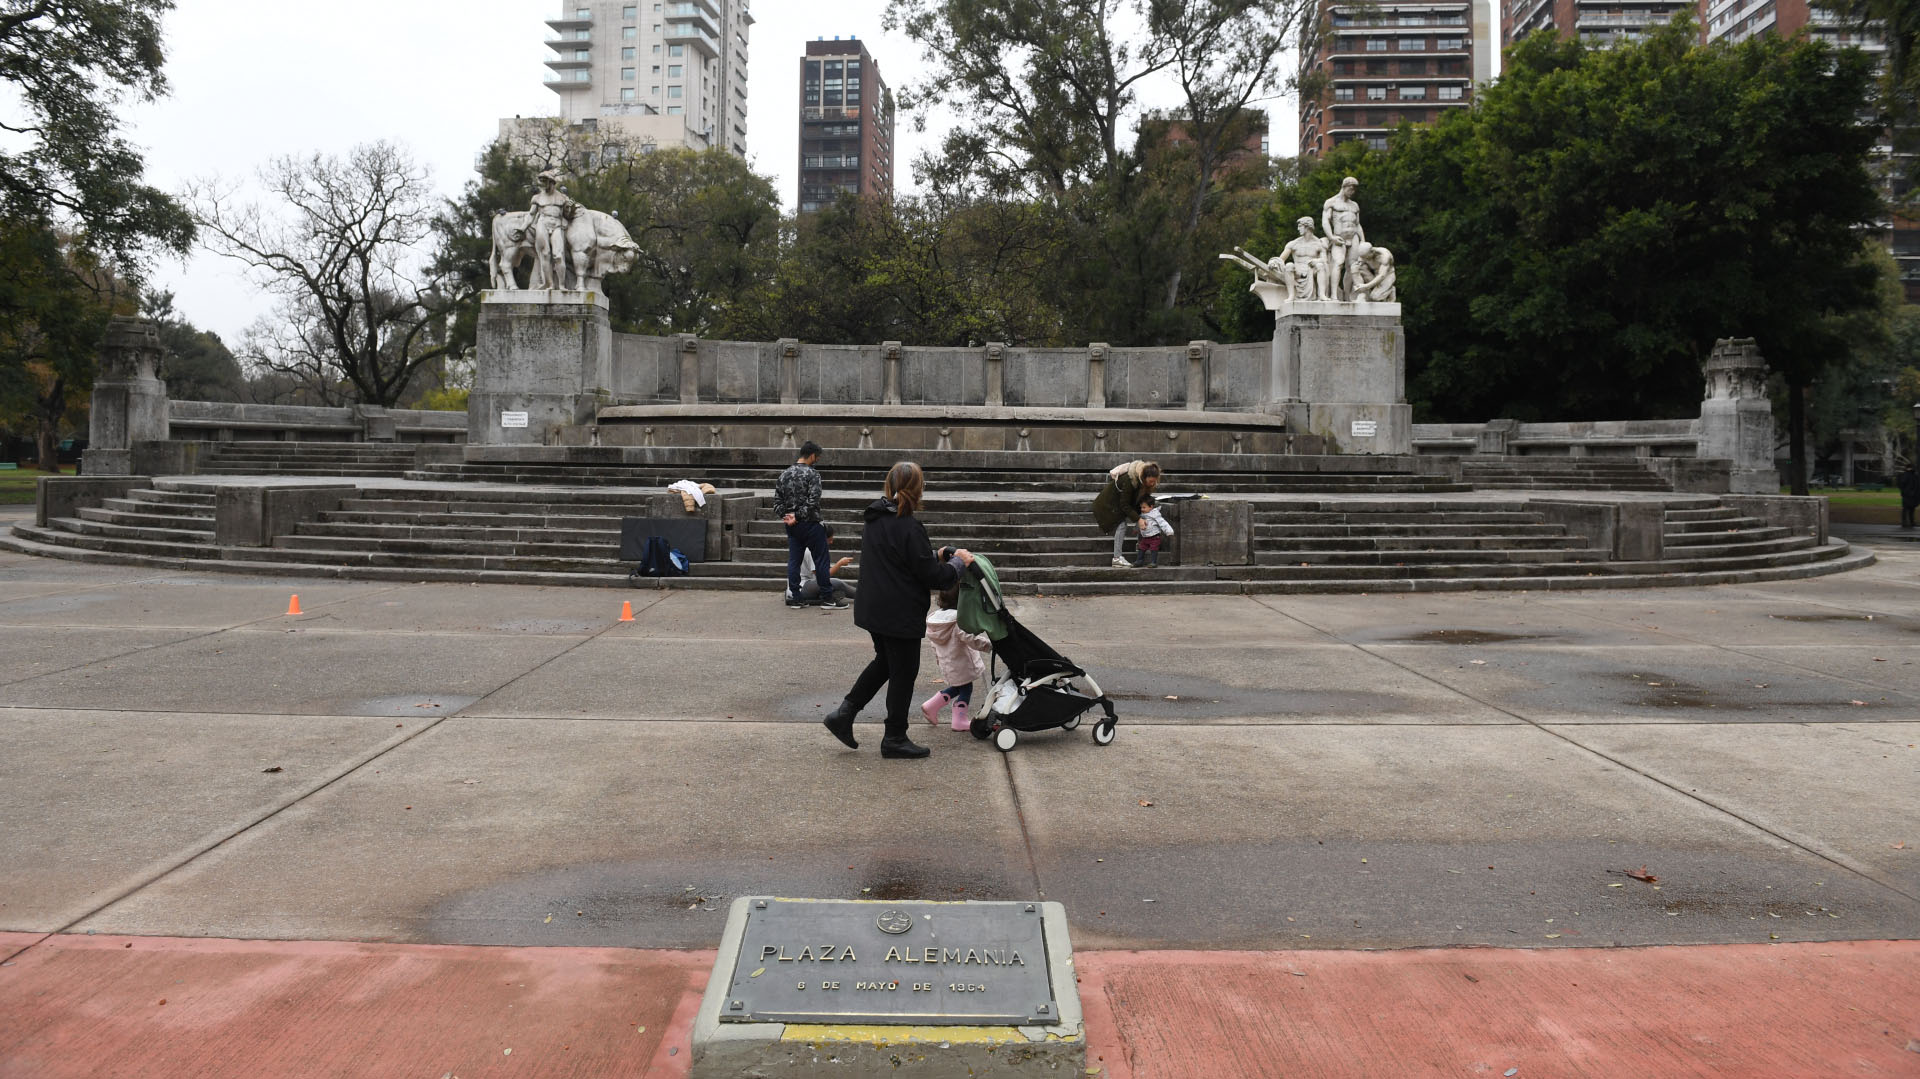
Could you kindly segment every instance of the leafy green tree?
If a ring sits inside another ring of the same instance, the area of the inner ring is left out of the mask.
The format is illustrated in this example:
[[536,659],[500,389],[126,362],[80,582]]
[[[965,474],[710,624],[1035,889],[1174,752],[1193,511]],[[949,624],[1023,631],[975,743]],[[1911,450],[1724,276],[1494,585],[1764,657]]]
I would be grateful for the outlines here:
[[10,425],[33,429],[42,470],[57,471],[57,446],[72,415],[86,407],[97,368],[98,349],[110,316],[131,309],[129,292],[85,249],[54,231],[15,221],[0,221],[0,263],[10,271],[0,275],[0,356],[9,361],[0,365],[0,413]]
[[119,135],[115,108],[129,98],[144,101],[165,93],[160,17],[173,8],[172,0],[0,0],[0,76],[19,106],[0,125],[7,137],[0,152],[0,211],[8,220],[38,222],[67,236],[66,244],[98,253],[104,265],[123,278],[135,279],[145,257],[157,249],[184,252],[193,237],[193,223],[177,201],[142,181],[143,161],[138,151]]
[[143,297],[142,314],[155,322],[161,339],[162,359],[159,373],[166,386],[169,399],[234,402],[247,401],[246,380],[237,359],[216,333],[199,329],[176,312],[172,293],[158,292]]
[[[1882,208],[1867,163],[1877,132],[1862,116],[1873,72],[1860,52],[1765,36],[1735,45],[1698,45],[1695,27],[1683,16],[1641,43],[1599,50],[1549,35],[1531,35],[1510,50],[1502,80],[1482,93],[1472,110],[1453,112],[1431,128],[1404,127],[1384,155],[1343,147],[1278,198],[1255,240],[1260,254],[1273,254],[1295,215],[1318,216],[1319,201],[1349,172],[1358,177],[1367,230],[1395,249],[1406,312],[1411,396],[1435,419],[1675,417],[1695,414],[1701,392],[1697,364],[1718,337],[1755,336],[1772,367],[1798,392],[1851,344],[1854,315],[1877,308],[1880,269],[1862,239]],[[1789,431],[1802,431],[1804,392],[1789,394]]]

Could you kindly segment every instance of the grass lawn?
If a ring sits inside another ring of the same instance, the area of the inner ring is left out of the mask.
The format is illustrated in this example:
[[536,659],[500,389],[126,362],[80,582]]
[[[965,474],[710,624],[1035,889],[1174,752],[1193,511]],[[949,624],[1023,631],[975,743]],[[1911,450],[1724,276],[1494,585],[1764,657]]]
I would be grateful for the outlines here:
[[[38,477],[48,474],[31,467],[23,467],[17,470],[0,471],[0,505],[34,504],[35,500],[35,489]],[[69,466],[62,469],[62,474],[73,475],[73,468]]]
[[1830,517],[1833,522],[1861,524],[1897,524],[1899,520],[1900,495],[1897,489],[1889,488],[1883,490],[1867,491],[1843,488],[1816,489],[1811,493],[1827,498],[1830,504]]

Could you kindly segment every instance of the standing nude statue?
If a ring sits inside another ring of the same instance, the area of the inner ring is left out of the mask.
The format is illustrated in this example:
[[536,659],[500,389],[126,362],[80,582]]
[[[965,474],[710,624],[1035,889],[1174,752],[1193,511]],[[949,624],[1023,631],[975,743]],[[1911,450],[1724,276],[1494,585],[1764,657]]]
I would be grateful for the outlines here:
[[1333,300],[1351,301],[1355,298],[1349,265],[1351,252],[1355,244],[1365,243],[1365,235],[1360,222],[1360,207],[1353,197],[1358,185],[1357,179],[1350,176],[1343,179],[1339,193],[1323,202],[1321,225],[1329,246],[1328,259],[1328,275],[1332,289],[1325,298]]
[[580,208],[572,198],[559,188],[559,174],[552,169],[538,175],[539,189],[533,194],[530,210],[534,243],[535,259],[529,289],[557,289],[567,287],[569,260],[568,230]]

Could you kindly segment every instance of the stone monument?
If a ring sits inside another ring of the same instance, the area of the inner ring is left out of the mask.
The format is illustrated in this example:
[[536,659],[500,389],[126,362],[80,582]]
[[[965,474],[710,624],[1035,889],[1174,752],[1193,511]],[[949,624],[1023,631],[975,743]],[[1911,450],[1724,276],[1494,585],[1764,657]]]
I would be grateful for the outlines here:
[[1753,338],[1718,339],[1702,368],[1706,388],[1699,421],[1698,458],[1730,461],[1728,493],[1778,495],[1781,480],[1774,466],[1775,432],[1767,387],[1768,367]]
[[117,315],[110,321],[102,344],[100,367],[91,398],[89,444],[83,455],[83,471],[89,475],[115,476],[131,474],[134,445],[144,441],[163,441],[169,438],[168,397],[157,371],[162,352],[157,326],[149,320]]
[[[639,251],[624,226],[612,215],[580,206],[562,189],[557,172],[544,172],[527,210],[496,213],[492,225],[491,290],[483,293],[479,318],[474,387],[469,398],[469,440],[474,443],[496,445],[543,445],[552,442],[558,428],[592,422],[598,407],[610,400],[612,377],[612,333],[603,283],[605,276],[630,270]],[[521,262],[532,260],[525,289],[516,277]]]
[[1324,201],[1321,222],[1325,236],[1315,236],[1312,218],[1297,220],[1298,237],[1266,263],[1242,250],[1219,256],[1248,268],[1255,276],[1251,289],[1276,316],[1270,375],[1270,409],[1283,413],[1291,431],[1324,437],[1336,453],[1405,455],[1412,452],[1411,408],[1405,397],[1405,348],[1394,258],[1389,250],[1368,242],[1362,225],[1356,178],[1346,177],[1338,194]]

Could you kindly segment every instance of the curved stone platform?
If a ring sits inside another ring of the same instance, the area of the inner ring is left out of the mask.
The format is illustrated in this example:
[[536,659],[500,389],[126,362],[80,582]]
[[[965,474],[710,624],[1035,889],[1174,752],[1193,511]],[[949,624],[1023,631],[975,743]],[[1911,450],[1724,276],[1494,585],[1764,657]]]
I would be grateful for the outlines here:
[[[1091,493],[936,490],[921,517],[937,543],[966,544],[993,556],[1009,592],[1054,594],[1339,592],[1578,589],[1743,583],[1824,575],[1872,563],[1872,554],[1747,515],[1716,496],[1561,492],[1552,497],[1502,493],[1372,494],[1224,493],[1216,500],[1248,503],[1252,561],[1233,565],[1177,565],[1136,571],[1109,567],[1110,541],[1090,523]],[[619,520],[660,488],[554,486],[360,479],[326,509],[260,548],[215,542],[214,502],[222,483],[286,486],[286,480],[172,476],[12,532],[0,544],[24,552],[71,559],[280,575],[624,587],[629,566],[617,560]],[[785,574],[785,540],[766,490],[723,490],[732,560],[697,564],[691,577],[641,582],[650,587],[780,591]],[[1659,538],[1655,557],[1622,557],[1621,543],[1582,524],[1607,513],[1652,521]],[[830,495],[824,505],[841,549],[857,551],[860,512],[871,495]]]

